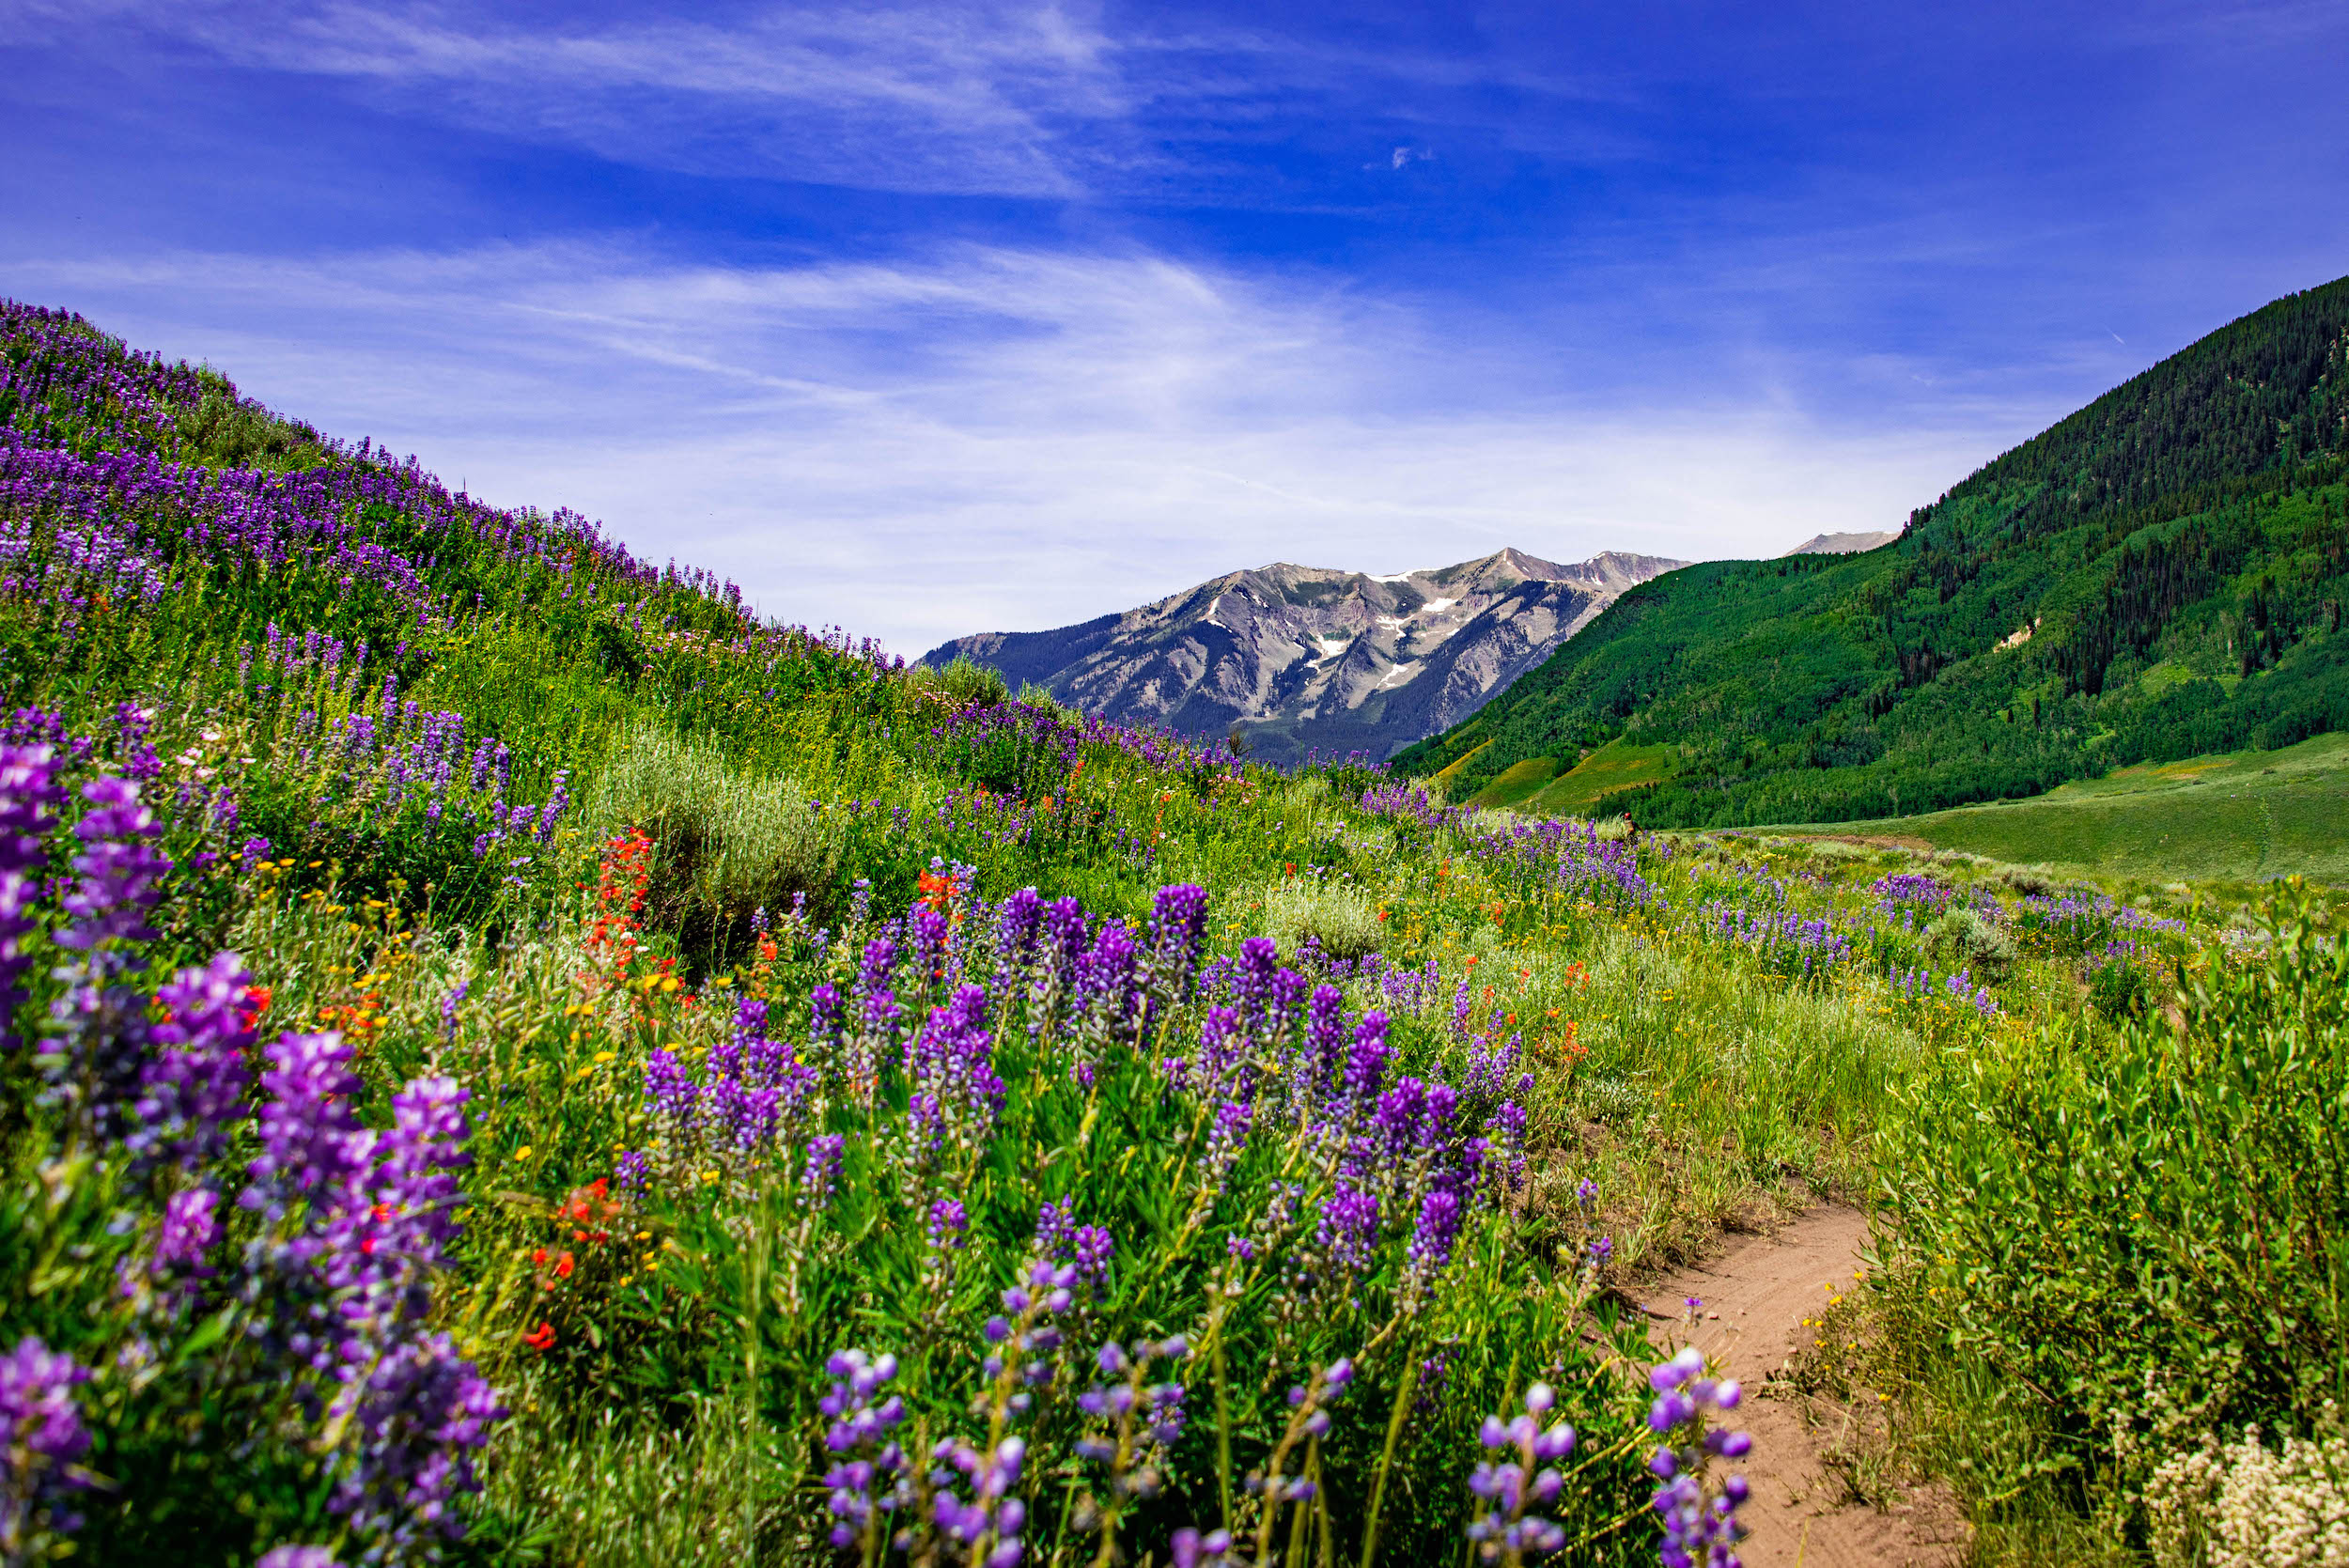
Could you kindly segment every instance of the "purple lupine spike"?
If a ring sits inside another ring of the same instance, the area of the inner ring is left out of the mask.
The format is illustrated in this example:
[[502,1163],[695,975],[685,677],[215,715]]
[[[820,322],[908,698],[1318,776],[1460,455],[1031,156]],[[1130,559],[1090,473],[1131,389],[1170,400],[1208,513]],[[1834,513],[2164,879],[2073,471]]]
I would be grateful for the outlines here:
[[1346,1072],[1345,1090],[1346,1097],[1358,1113],[1367,1110],[1377,1101],[1387,1063],[1392,1053],[1387,1042],[1389,1021],[1385,1013],[1374,1011],[1363,1014],[1357,1025]]
[[76,1389],[90,1379],[90,1372],[66,1354],[52,1351],[38,1338],[26,1335],[7,1356],[0,1356],[0,1543],[13,1554],[34,1527],[64,1534],[78,1529],[84,1521],[67,1506],[70,1497],[94,1483],[78,1463],[93,1441],[78,1409]]
[[1252,937],[1243,940],[1232,980],[1233,1003],[1244,1028],[1257,1032],[1272,997],[1273,978],[1278,967],[1278,945],[1267,937]]
[[917,995],[935,980],[942,977],[943,961],[949,932],[949,918],[941,911],[926,908],[915,908],[910,914],[910,932]]
[[1335,1265],[1350,1275],[1359,1275],[1368,1267],[1376,1243],[1379,1222],[1379,1204],[1376,1194],[1348,1186],[1342,1180],[1322,1207],[1316,1230],[1316,1244]]
[[151,1266],[158,1275],[179,1274],[201,1278],[213,1272],[204,1265],[205,1256],[220,1236],[220,1229],[216,1217],[219,1195],[208,1187],[180,1188],[166,1201],[155,1246]]
[[1155,897],[1150,929],[1152,976],[1160,994],[1170,1001],[1187,990],[1196,970],[1205,939],[1208,896],[1205,889],[1193,884],[1177,884],[1160,888]]
[[43,745],[0,747],[0,1050],[19,1044],[14,1017],[29,995],[23,979],[35,961],[37,923],[34,912],[40,900],[40,875],[47,859],[46,841],[62,800],[62,790],[54,778],[54,749]]
[[1306,1049],[1300,1059],[1305,1079],[1299,1088],[1307,1100],[1318,1100],[1337,1083],[1345,1063],[1347,1040],[1343,992],[1333,986],[1317,986],[1308,1001],[1305,1036]]
[[1253,1116],[1253,1106],[1245,1102],[1228,1101],[1219,1107],[1215,1114],[1203,1158],[1207,1188],[1220,1194],[1223,1190],[1232,1170],[1245,1152]]
[[648,1056],[644,1077],[644,1099],[648,1110],[677,1134],[691,1126],[695,1118],[699,1089],[686,1073],[678,1057],[668,1049],[657,1049]]
[[1071,983],[1077,966],[1088,945],[1088,927],[1081,907],[1075,897],[1065,897],[1050,904],[1045,911],[1046,940],[1052,958],[1055,971],[1061,978],[1064,989]]
[[1130,1020],[1136,1005],[1139,952],[1130,930],[1120,921],[1104,921],[1090,950],[1080,960],[1076,973],[1076,993],[1083,1006],[1114,1028]]
[[1406,1256],[1412,1278],[1423,1284],[1441,1272],[1450,1261],[1462,1221],[1463,1205],[1459,1197],[1447,1189],[1431,1190],[1423,1201],[1417,1224]]
[[799,1203],[810,1210],[820,1210],[827,1206],[835,1188],[845,1154],[846,1141],[844,1135],[818,1135],[809,1141],[799,1185]]
[[832,1059],[839,1049],[843,1028],[844,1002],[836,987],[828,982],[815,987],[811,995],[811,1019],[809,1034],[811,1055],[819,1060]]
[[205,969],[183,969],[156,994],[167,1018],[150,1032],[157,1052],[141,1070],[141,1095],[134,1108],[139,1125],[128,1142],[139,1161],[169,1161],[189,1172],[218,1155],[226,1147],[230,1123],[242,1112],[248,1079],[247,1055],[253,1037],[243,1012],[252,979],[236,955],[223,951]]
[[126,956],[117,954],[114,962],[101,961],[97,955],[111,943],[149,941],[156,935],[146,921],[160,894],[160,881],[173,864],[148,843],[158,830],[154,817],[140,801],[138,786],[125,780],[102,776],[85,785],[82,794],[92,808],[74,828],[86,847],[72,862],[78,882],[60,903],[75,922],[56,935],[59,946],[90,955],[89,962],[99,972],[111,973],[131,966]]
[[351,1168],[350,1135],[360,1128],[352,1103],[364,1085],[349,1069],[353,1048],[337,1033],[288,1033],[263,1048],[269,1069],[262,1074],[261,1087],[271,1097],[256,1118],[262,1151],[249,1168],[257,1180],[280,1183],[298,1193],[346,1178]]

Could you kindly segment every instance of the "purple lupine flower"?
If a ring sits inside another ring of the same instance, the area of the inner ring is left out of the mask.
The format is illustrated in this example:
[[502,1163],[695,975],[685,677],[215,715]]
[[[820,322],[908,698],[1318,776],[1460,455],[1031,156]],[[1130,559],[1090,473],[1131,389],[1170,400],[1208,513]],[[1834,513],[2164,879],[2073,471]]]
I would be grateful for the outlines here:
[[621,1154],[615,1162],[613,1181],[622,1191],[640,1194],[648,1188],[650,1175],[648,1157],[643,1150],[630,1150]]
[[1075,993],[1080,1005],[1109,1030],[1118,1030],[1134,1018],[1138,997],[1136,989],[1139,952],[1130,930],[1119,921],[1105,921],[1075,971]]
[[840,1048],[843,1027],[844,1002],[836,987],[828,982],[817,986],[811,995],[810,1003],[811,1016],[809,1036],[811,1057],[818,1062],[835,1060]]
[[1300,1060],[1306,1080],[1299,1085],[1299,1095],[1308,1103],[1319,1100],[1338,1083],[1346,1063],[1347,1040],[1343,993],[1333,986],[1321,986],[1313,992],[1308,1004],[1305,1034],[1306,1049]]
[[342,1568],[329,1547],[303,1545],[284,1545],[272,1549],[256,1561],[255,1568]]
[[141,1095],[135,1106],[138,1126],[127,1141],[139,1162],[170,1161],[191,1172],[225,1148],[229,1124],[242,1112],[248,1077],[247,1053],[253,1039],[243,1010],[252,981],[238,955],[223,951],[204,969],[183,969],[156,994],[167,1018],[150,1032],[158,1051],[141,1069]]
[[1099,1287],[1105,1283],[1108,1270],[1115,1250],[1114,1237],[1107,1228],[1094,1224],[1078,1227],[1070,1241],[1074,1265],[1080,1277]]
[[916,908],[910,916],[916,993],[942,975],[944,955],[949,934],[949,920],[945,913],[937,909]]
[[799,1185],[799,1203],[809,1210],[820,1210],[827,1206],[834,1190],[844,1157],[846,1141],[843,1135],[818,1135],[809,1140]]
[[676,1136],[680,1136],[693,1125],[700,1091],[673,1051],[656,1048],[648,1057],[644,1076],[644,1097],[647,1110]]
[[1389,1021],[1385,1014],[1374,1011],[1363,1014],[1357,1025],[1346,1072],[1345,1088],[1346,1098],[1359,1113],[1372,1108],[1378,1095],[1386,1064],[1392,1052],[1387,1043]]
[[144,966],[139,948],[157,935],[147,922],[172,862],[152,847],[155,820],[140,801],[135,784],[105,776],[91,782],[81,792],[92,807],[74,827],[85,849],[71,862],[77,881],[61,902],[74,922],[56,935],[57,944],[84,956],[65,973],[69,988],[51,1005],[55,1042],[46,1056],[54,1092],[73,1105],[95,1132],[111,1134],[132,1097],[146,1053],[148,1027],[144,999],[114,979]]
[[[267,1048],[263,1086],[272,1096],[256,1120],[262,1147],[241,1203],[263,1214],[265,1226],[248,1264],[257,1279],[269,1274],[267,1334],[292,1366],[305,1369],[324,1386],[328,1430],[342,1433],[330,1503],[389,1557],[414,1555],[429,1535],[457,1532],[456,1496],[477,1488],[471,1459],[502,1412],[494,1394],[443,1335],[425,1332],[432,1282],[459,1229],[453,1213],[460,1196],[455,1173],[466,1161],[465,1092],[449,1079],[420,1079],[393,1097],[391,1126],[378,1133],[360,1126],[350,1104],[360,1081],[348,1070],[352,1048],[338,1036],[286,1034]],[[319,1414],[320,1391],[303,1390],[304,1405]]]
[[844,1551],[854,1546],[873,1529],[879,1516],[900,1501],[888,1492],[877,1498],[877,1488],[905,1469],[905,1454],[889,1435],[907,1416],[903,1401],[894,1394],[876,1399],[897,1374],[896,1358],[886,1354],[875,1358],[859,1349],[833,1353],[825,1368],[834,1379],[831,1391],[819,1401],[819,1410],[832,1420],[825,1439],[828,1452],[841,1457],[823,1480],[831,1490],[826,1506],[834,1522],[828,1535],[833,1546]]
[[54,751],[49,745],[0,746],[0,1049],[17,1044],[14,1017],[28,994],[21,982],[34,961],[33,939],[38,926],[33,912],[40,898],[39,877],[47,858],[46,841],[63,795],[54,777]]
[[932,1203],[928,1211],[926,1228],[928,1245],[933,1251],[959,1250],[966,1244],[969,1222],[968,1211],[959,1200],[940,1198]]
[[1220,1529],[1204,1533],[1191,1527],[1184,1527],[1174,1533],[1169,1545],[1171,1560],[1174,1568],[1229,1568],[1234,1543],[1231,1530]]
[[353,1134],[360,1129],[352,1103],[364,1086],[348,1066],[352,1051],[338,1033],[286,1034],[263,1048],[270,1069],[262,1074],[261,1087],[271,1097],[256,1118],[262,1151],[249,1168],[256,1180],[279,1183],[297,1194],[346,1179],[353,1167]]
[[1316,1233],[1316,1245],[1347,1275],[1359,1275],[1367,1269],[1377,1242],[1379,1220],[1379,1206],[1377,1195],[1341,1183],[1323,1203]]
[[534,835],[537,842],[543,846],[551,843],[556,825],[569,803],[568,770],[557,770],[552,779],[550,796],[540,808]]
[[1509,1457],[1478,1463],[1468,1485],[1483,1507],[1466,1531],[1483,1560],[1517,1561],[1561,1549],[1565,1542],[1563,1528],[1530,1510],[1549,1504],[1563,1489],[1563,1478],[1555,1464],[1571,1454],[1577,1439],[1573,1428],[1561,1421],[1544,1428],[1540,1421],[1555,1405],[1555,1393],[1548,1384],[1536,1382],[1526,1392],[1524,1413],[1508,1421],[1487,1416],[1479,1436],[1483,1448],[1508,1453]]
[[1040,1207],[1034,1233],[1035,1251],[1044,1258],[1058,1259],[1066,1256],[1077,1232],[1074,1198],[1057,1201],[1047,1200]]
[[1483,1126],[1490,1139],[1492,1146],[1508,1158],[1507,1188],[1514,1194],[1523,1187],[1526,1172],[1526,1136],[1527,1119],[1524,1110],[1512,1101],[1504,1101]]
[[470,991],[470,979],[459,981],[444,999],[441,1010],[443,1040],[453,1040],[457,1029],[459,1008]]
[[1703,1355],[1692,1346],[1651,1370],[1650,1384],[1657,1396],[1648,1416],[1649,1429],[1669,1441],[1653,1454],[1648,1467],[1661,1483],[1650,1500],[1662,1524],[1661,1559],[1671,1568],[1692,1568],[1695,1563],[1721,1564],[1735,1560],[1735,1546],[1747,1531],[1735,1514],[1750,1494],[1744,1475],[1715,1476],[1716,1462],[1742,1458],[1751,1450],[1749,1435],[1713,1425],[1713,1418],[1735,1410],[1743,1395],[1737,1382],[1708,1377]]
[[179,1272],[200,1275],[211,1272],[204,1265],[204,1258],[221,1233],[215,1213],[219,1195],[207,1187],[183,1188],[167,1200],[155,1245],[153,1265],[156,1273]]
[[377,1550],[396,1558],[418,1553],[433,1536],[458,1538],[463,1531],[456,1508],[459,1495],[477,1490],[471,1453],[486,1443],[490,1426],[506,1414],[493,1390],[469,1361],[458,1355],[447,1334],[430,1333],[399,1343],[377,1359],[359,1388],[351,1421],[351,1454],[329,1500],[361,1532],[375,1537]]
[[1170,1001],[1187,989],[1196,970],[1205,937],[1208,896],[1205,889],[1190,883],[1162,887],[1155,896],[1150,926],[1152,980],[1161,997]]
[[1461,1225],[1463,1207],[1459,1195],[1441,1188],[1430,1191],[1423,1201],[1417,1223],[1407,1255],[1411,1279],[1423,1286],[1440,1273],[1450,1262]]
[[1202,1160],[1204,1183],[1206,1188],[1221,1195],[1234,1167],[1244,1155],[1253,1117],[1252,1104],[1229,1100],[1217,1109]]
[[25,1546],[35,1528],[65,1534],[79,1528],[83,1520],[66,1507],[67,1498],[93,1483],[77,1463],[92,1443],[77,1406],[75,1389],[90,1378],[90,1372],[66,1354],[50,1351],[41,1340],[27,1335],[0,1362],[0,1544],[12,1559]]

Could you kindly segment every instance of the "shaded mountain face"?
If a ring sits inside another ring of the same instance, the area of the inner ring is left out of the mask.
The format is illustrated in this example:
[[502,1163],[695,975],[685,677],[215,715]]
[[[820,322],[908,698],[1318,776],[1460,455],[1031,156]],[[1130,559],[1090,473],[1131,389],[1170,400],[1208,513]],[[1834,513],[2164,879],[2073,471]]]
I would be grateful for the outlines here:
[[1257,756],[1286,764],[1313,751],[1365,752],[1379,759],[1462,720],[1592,620],[1625,590],[1682,564],[1657,557],[1610,552],[1567,567],[1506,549],[1488,557],[1434,570],[1377,575],[1281,564],[1233,573],[1132,611],[1047,632],[980,634],[955,640],[924,656],[924,663],[942,666],[961,655],[1001,672],[1015,689],[1033,683],[1070,706],[1125,722],[1159,723],[1185,733],[1221,736],[1238,729]]

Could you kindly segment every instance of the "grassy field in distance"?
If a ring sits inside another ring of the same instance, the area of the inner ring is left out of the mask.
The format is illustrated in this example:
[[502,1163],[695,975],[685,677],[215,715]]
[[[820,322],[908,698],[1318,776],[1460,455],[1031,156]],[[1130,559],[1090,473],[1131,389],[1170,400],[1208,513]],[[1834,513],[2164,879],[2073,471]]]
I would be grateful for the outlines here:
[[2041,863],[2133,877],[2252,881],[2300,874],[2330,884],[2349,880],[2349,737],[2333,733],[2283,750],[2205,756],[2120,769],[2101,779],[2067,784],[2030,800],[1873,821],[1790,826],[1774,831],[1801,835],[1902,841],[1974,853],[2015,863]]
[[1523,809],[1538,813],[1584,815],[1604,810],[1601,798],[1610,792],[1658,782],[1669,774],[1676,748],[1668,745],[1630,746],[1619,738],[1596,750],[1569,771],[1554,779],[1523,800]]

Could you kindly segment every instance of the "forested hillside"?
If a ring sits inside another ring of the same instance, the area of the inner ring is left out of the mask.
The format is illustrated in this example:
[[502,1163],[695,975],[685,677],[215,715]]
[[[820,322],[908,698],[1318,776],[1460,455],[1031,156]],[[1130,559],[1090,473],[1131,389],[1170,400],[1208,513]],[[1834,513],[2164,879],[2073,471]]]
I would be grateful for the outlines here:
[[1464,723],[1397,756],[1398,769],[1447,775],[1455,798],[1466,798],[1528,759],[1553,758],[1561,773],[1610,738],[1676,749],[1670,778],[1609,799],[1657,825],[1852,819],[2030,794],[2122,764],[2290,743],[2349,724],[2349,644],[2340,628],[2349,584],[2349,279],[2280,299],[2203,339],[1987,465],[1912,516],[1896,545],[1866,554],[1698,565],[1634,588],[1562,652]]

